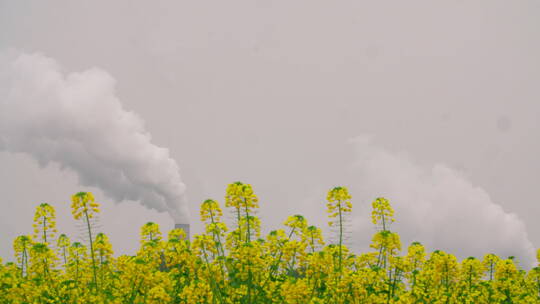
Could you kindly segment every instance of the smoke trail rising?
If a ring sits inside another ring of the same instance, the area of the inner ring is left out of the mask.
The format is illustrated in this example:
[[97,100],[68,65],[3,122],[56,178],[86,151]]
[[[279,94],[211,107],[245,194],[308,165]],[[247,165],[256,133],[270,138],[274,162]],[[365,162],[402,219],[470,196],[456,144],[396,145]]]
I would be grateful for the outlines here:
[[59,65],[52,59],[39,54],[18,54],[14,52],[0,53],[0,149],[15,153],[20,152],[29,154],[43,166],[53,162],[78,174],[80,185],[99,187],[109,196],[118,201],[129,199],[137,201],[152,209],[170,213],[176,223],[189,223],[189,210],[184,196],[185,186],[180,178],[178,164],[170,157],[168,149],[151,144],[151,135],[145,130],[143,120],[134,113],[124,109],[115,94],[115,80],[105,71],[95,68],[78,73],[63,74]]
[[[351,169],[351,178],[354,182],[357,201],[369,203],[376,197],[383,196],[390,199],[396,212],[396,221],[394,229],[399,232],[406,245],[413,241],[419,241],[432,250],[439,249],[455,253],[461,258],[472,256],[480,258],[487,253],[495,253],[502,257],[515,256],[527,268],[535,264],[535,248],[529,239],[525,223],[516,214],[506,211],[490,197],[486,190],[476,185],[466,176],[444,164],[436,164],[431,167],[419,164],[405,154],[386,149],[372,142],[371,136],[363,135],[350,140],[355,150],[355,161]],[[366,208],[361,215],[357,213],[355,231],[368,231],[371,226],[369,215],[370,209]],[[369,243],[370,235],[365,235],[363,243]]]

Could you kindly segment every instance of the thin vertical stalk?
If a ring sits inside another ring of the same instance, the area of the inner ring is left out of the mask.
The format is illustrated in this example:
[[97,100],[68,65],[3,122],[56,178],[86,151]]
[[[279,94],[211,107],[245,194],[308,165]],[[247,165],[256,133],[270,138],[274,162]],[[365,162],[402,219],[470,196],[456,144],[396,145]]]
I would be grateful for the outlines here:
[[43,235],[44,243],[47,243],[46,228],[46,218],[47,217],[43,216]]
[[94,287],[97,292],[97,276],[95,258],[93,246],[93,241],[91,229],[89,221],[89,217],[87,211],[84,211],[89,237],[90,247],[91,257],[92,259]]
[[341,279],[342,269],[342,245],[343,231],[342,214],[341,201],[338,202],[339,218],[339,230],[340,228],[339,235],[339,269],[340,277]]

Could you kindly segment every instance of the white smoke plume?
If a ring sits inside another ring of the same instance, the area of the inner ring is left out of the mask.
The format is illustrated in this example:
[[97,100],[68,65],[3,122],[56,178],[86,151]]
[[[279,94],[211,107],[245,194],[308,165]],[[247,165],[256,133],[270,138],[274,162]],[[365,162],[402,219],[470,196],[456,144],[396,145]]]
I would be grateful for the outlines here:
[[430,168],[416,163],[404,154],[394,153],[372,143],[369,137],[363,136],[351,140],[356,152],[350,178],[355,208],[353,238],[363,246],[369,244],[373,229],[370,219],[371,203],[374,198],[382,196],[389,199],[396,212],[396,222],[390,229],[399,233],[405,248],[413,241],[419,241],[431,250],[439,249],[456,254],[461,258],[472,256],[479,258],[488,253],[494,253],[504,258],[515,256],[522,265],[527,268],[534,263],[534,248],[528,237],[525,225],[517,215],[507,212],[492,200],[485,190],[472,184],[465,176],[443,164],[437,164]]
[[98,187],[107,195],[119,202],[125,200],[134,200],[158,211],[170,213],[176,223],[189,223],[189,212],[184,193],[186,188],[180,177],[177,163],[170,157],[168,149],[151,144],[151,136],[145,129],[143,120],[133,112],[126,111],[115,94],[115,80],[105,71],[95,68],[77,73],[64,74],[57,62],[40,54],[22,54],[11,51],[0,53],[0,149],[16,153],[25,153],[31,155],[43,166],[53,162],[78,174],[80,185]]

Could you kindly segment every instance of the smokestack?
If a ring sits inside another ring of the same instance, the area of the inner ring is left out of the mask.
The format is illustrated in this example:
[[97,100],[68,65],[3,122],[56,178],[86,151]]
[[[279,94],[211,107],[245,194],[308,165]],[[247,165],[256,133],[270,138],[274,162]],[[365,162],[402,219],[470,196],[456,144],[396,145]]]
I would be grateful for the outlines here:
[[176,223],[174,227],[176,229],[183,229],[186,234],[186,239],[189,240],[190,240],[190,225],[188,224],[180,224]]

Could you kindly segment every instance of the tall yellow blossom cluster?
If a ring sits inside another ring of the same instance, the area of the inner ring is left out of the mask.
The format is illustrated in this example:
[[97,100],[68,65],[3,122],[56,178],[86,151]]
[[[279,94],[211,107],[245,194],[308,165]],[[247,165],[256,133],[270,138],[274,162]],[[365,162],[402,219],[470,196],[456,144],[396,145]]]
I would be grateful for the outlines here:
[[394,211],[390,205],[389,201],[384,198],[380,197],[375,199],[372,203],[372,220],[373,224],[380,226],[382,230],[386,230],[389,225],[395,221],[394,216]]
[[93,194],[89,192],[80,192],[73,195],[72,198],[72,204],[71,206],[73,215],[76,220],[80,219],[82,216],[87,214],[89,218],[93,218],[94,214],[99,212],[99,205],[95,201]]
[[253,190],[251,185],[240,182],[236,182],[229,185],[226,190],[225,203],[226,207],[232,207],[235,218],[237,229],[233,231],[228,239],[228,243],[236,247],[242,242],[250,242],[252,238],[259,235],[254,235],[260,233],[260,221],[252,215],[259,208],[258,199]]
[[327,195],[327,211],[330,218],[334,218],[339,217],[340,213],[351,212],[352,210],[352,204],[350,200],[353,197],[348,193],[348,189],[344,187],[335,187],[329,191]]
[[48,243],[55,236],[53,235],[57,232],[56,227],[56,221],[55,210],[50,204],[44,203],[38,206],[35,211],[33,229],[34,227],[34,239],[38,240],[39,239],[44,243]]
[[[352,204],[350,200],[352,197],[348,192],[347,188],[338,186],[330,190],[327,195],[327,211],[330,219],[334,218],[337,223],[338,229],[338,264],[337,272],[341,275],[343,270],[342,266],[343,260],[343,255],[344,227],[344,223],[346,219],[346,214],[352,212]],[[330,221],[328,225],[333,226],[334,222]]]
[[[95,230],[92,220],[100,210],[91,192],[79,192],[72,197],[72,210],[75,220],[81,221],[86,230],[86,237],[74,242],[65,234],[56,235],[54,207],[42,203],[36,210],[34,221],[38,231],[32,235],[19,235],[13,242],[14,262],[0,262],[0,303],[13,304],[23,303],[176,304],[258,303],[317,304],[386,304],[441,303],[449,304],[540,303],[540,266],[525,270],[514,257],[502,257],[489,253],[481,257],[470,257],[460,260],[455,256],[442,250],[430,251],[419,242],[414,242],[403,249],[399,234],[389,229],[394,220],[394,212],[389,201],[381,196],[372,202],[372,220],[376,229],[367,252],[355,253],[344,244],[344,222],[353,209],[352,197],[345,186],[330,189],[326,198],[329,218],[332,222],[332,241],[326,241],[320,228],[309,223],[307,218],[299,214],[284,218],[283,225],[262,236],[260,218],[256,216],[260,204],[251,185],[236,181],[227,187],[224,201],[231,214],[231,230],[223,219],[223,212],[217,200],[209,199],[201,203],[200,216],[204,229],[189,240],[182,229],[172,229],[164,239],[158,223],[148,222],[140,228],[140,249],[132,255],[115,256],[112,244],[106,234]],[[537,257],[540,264],[540,249]]]
[[229,185],[226,190],[226,207],[236,207],[245,208],[249,209],[258,208],[258,199],[253,190],[251,184],[245,184],[241,182],[236,182]]

